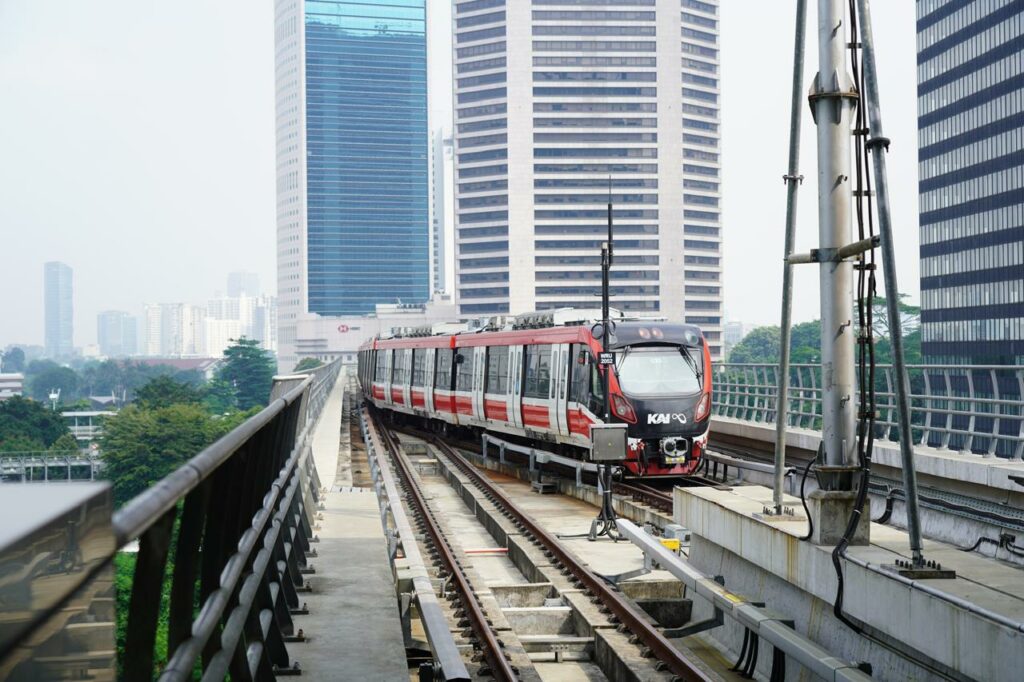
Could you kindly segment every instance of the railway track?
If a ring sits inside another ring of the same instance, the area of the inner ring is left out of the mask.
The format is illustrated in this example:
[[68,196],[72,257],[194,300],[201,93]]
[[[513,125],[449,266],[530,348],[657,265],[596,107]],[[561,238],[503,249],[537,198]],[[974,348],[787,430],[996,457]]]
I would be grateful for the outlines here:
[[[470,485],[533,546],[549,562],[555,566],[574,591],[579,591],[627,637],[626,646],[641,646],[640,656],[635,659],[650,668],[645,679],[657,679],[659,670],[666,674],[665,679],[692,680],[718,679],[693,654],[674,645],[644,611],[566,548],[564,542],[542,526],[486,475],[454,447],[435,436],[427,436],[433,457],[452,474],[459,473],[463,488],[459,495],[466,500],[465,485]],[[458,594],[458,624],[471,630],[474,643],[486,664],[484,673],[500,680],[539,679],[533,671],[514,665],[509,653],[510,647],[522,651],[515,634],[505,630],[498,636],[479,595],[489,591],[486,585],[474,585],[472,574],[461,564],[453,540],[446,535],[444,521],[422,489],[397,433],[384,425],[370,412],[371,427],[394,462],[408,496],[408,501],[432,546],[430,552],[442,566],[443,576]],[[631,494],[643,495],[652,503],[671,504],[670,493],[647,486],[636,487],[626,484]],[[610,680],[618,678],[604,671]]]

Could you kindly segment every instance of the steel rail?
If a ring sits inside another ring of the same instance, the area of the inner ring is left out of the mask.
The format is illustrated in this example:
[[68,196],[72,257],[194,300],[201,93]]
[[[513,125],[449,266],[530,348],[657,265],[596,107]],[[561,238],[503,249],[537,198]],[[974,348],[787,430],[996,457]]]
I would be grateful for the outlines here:
[[587,591],[598,599],[619,621],[628,630],[678,677],[683,680],[706,681],[710,682],[711,678],[691,661],[648,621],[645,615],[562,547],[561,543],[516,506],[507,495],[482,474],[465,458],[441,439],[434,437],[431,442],[481,489],[493,501],[514,517],[520,525],[564,566]]
[[442,560],[454,581],[456,589],[462,596],[462,605],[471,627],[478,639],[493,676],[497,679],[511,681],[519,679],[518,673],[506,658],[501,645],[488,623],[486,616],[469,582],[445,538],[419,487],[392,431],[380,423],[375,411],[371,410],[370,415],[384,446],[392,456],[409,492],[409,499],[416,508]]

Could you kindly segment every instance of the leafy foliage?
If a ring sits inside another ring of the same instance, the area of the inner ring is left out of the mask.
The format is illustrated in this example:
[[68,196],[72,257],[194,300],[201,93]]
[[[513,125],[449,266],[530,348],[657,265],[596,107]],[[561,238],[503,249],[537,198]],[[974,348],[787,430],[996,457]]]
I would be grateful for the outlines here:
[[70,431],[59,414],[54,412],[42,403],[19,396],[14,396],[0,403],[0,451],[44,450],[50,447],[60,438],[65,435],[70,435]]
[[237,400],[233,386],[224,380],[214,378],[205,386],[203,394],[203,403],[211,414],[226,414],[237,410]]
[[168,376],[164,375],[152,379],[136,391],[134,404],[145,409],[156,409],[176,404],[200,404],[203,400],[203,392],[189,384],[177,381]]
[[152,409],[146,409],[131,405],[105,420],[103,443],[104,476],[112,482],[115,504],[119,506],[157,482],[249,416],[243,412],[221,419],[212,418],[200,404],[178,404]]
[[322,366],[322,362],[314,358],[303,358],[295,366],[293,371],[297,373],[317,368]]
[[20,348],[14,347],[3,354],[2,363],[0,366],[0,371],[7,373],[20,373],[25,371],[25,352]]
[[36,360],[29,364],[26,374],[27,393],[37,401],[48,401],[51,391],[60,391],[60,401],[70,402],[78,398],[79,377],[73,369],[61,366],[51,360]]
[[50,451],[56,453],[67,453],[73,451],[77,451],[79,448],[78,440],[70,433],[65,433],[58,438],[49,448]]
[[217,379],[226,382],[234,388],[239,409],[246,410],[267,405],[276,367],[273,357],[270,353],[260,348],[257,340],[241,337],[225,350],[225,362],[217,374]]

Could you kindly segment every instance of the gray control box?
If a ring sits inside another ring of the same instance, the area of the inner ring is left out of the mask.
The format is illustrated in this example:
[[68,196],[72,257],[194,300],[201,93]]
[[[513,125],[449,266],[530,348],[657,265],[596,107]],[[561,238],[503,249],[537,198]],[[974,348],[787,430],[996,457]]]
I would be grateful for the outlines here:
[[590,428],[591,445],[590,456],[591,461],[604,463],[625,461],[627,451],[627,424],[592,424]]

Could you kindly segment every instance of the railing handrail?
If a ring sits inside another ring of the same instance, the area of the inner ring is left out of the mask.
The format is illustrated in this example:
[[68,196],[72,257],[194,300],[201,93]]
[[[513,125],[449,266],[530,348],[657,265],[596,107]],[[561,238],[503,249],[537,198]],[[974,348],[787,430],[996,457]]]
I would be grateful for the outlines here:
[[[942,371],[953,370],[1006,371],[1024,371],[1024,366],[1018,365],[991,365],[969,364],[946,365],[936,364],[906,364],[907,369],[925,370],[930,369]],[[746,367],[779,368],[779,362],[719,362],[714,365],[715,368]],[[820,368],[820,363],[791,363],[790,368]],[[892,363],[876,363],[876,368],[892,368]]]

